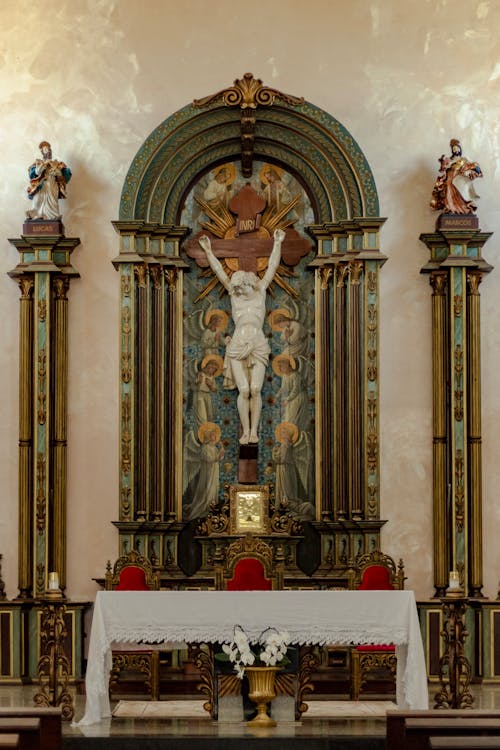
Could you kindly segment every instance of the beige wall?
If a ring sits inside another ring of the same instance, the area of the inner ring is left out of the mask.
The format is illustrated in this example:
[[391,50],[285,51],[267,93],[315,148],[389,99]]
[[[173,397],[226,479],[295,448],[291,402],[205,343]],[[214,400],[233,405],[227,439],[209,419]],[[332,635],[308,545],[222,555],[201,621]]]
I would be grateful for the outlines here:
[[[38,0],[2,0],[0,7],[0,225],[4,239],[0,262],[0,338],[2,418],[0,422],[0,549],[8,596],[17,594],[17,406],[18,289],[5,273],[17,264],[17,255],[6,239],[20,235],[25,208],[26,171],[42,138],[52,141],[54,155],[70,164],[74,175],[63,212],[67,235],[82,238],[72,260],[82,276],[70,288],[68,593],[73,597],[93,597],[96,587],[90,578],[103,574],[106,559],[116,554],[117,483],[118,303],[117,275],[110,262],[119,247],[110,220],[117,219],[121,187],[130,162],[149,133],[168,116],[195,98],[220,90],[248,70],[282,91],[300,95],[338,118],[360,144],[373,170],[386,223],[382,231],[383,251],[390,257],[381,274],[381,417],[382,517],[390,519],[383,537],[384,550],[405,560],[409,584],[421,598],[432,594],[431,408],[430,287],[419,271],[428,256],[418,236],[433,229],[435,218],[428,205],[439,154],[447,151],[450,137],[460,137],[466,154],[480,163],[485,176],[480,185],[480,228],[496,233],[486,246],[486,258],[495,266],[500,230],[500,176],[498,167],[500,108],[500,3],[486,0],[273,0],[215,0]],[[496,270],[482,283],[484,458],[485,594],[496,596],[500,564],[497,442],[499,438],[500,395],[496,384],[500,363],[500,274]]]

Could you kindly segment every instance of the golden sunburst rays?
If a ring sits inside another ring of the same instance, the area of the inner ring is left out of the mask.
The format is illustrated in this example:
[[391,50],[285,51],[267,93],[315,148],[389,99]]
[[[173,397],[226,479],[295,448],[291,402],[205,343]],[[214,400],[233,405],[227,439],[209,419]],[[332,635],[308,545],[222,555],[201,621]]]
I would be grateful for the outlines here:
[[[236,224],[235,218],[221,201],[211,205],[195,195],[195,199],[209,220],[201,224],[202,228],[206,230],[219,239],[224,239]],[[260,226],[267,231],[271,238],[276,228],[285,230],[295,222],[294,218],[287,219],[287,214],[291,212],[301,199],[301,195],[297,194],[286,204],[278,210],[272,205],[267,206],[262,216]],[[280,264],[276,272],[269,290],[273,296],[273,285],[275,284],[285,291],[291,297],[298,299],[299,295],[293,287],[285,279],[297,276],[293,271]],[[220,283],[209,267],[200,273],[202,278],[212,277],[194,301],[196,303],[206,298]],[[231,276],[233,271],[222,257],[221,262],[226,273]],[[264,269],[256,271],[261,279],[267,267],[267,257]],[[222,288],[219,295],[223,294]]]
[[271,205],[267,206],[262,217],[261,224],[269,233],[272,236],[276,228],[285,229],[293,224],[295,220],[294,218],[286,219],[287,214],[297,205],[301,198],[301,194],[297,194],[292,200],[283,206],[280,210],[276,211],[275,207]]
[[235,218],[220,200],[216,204],[212,205],[195,196],[196,201],[211,221],[202,223],[201,226],[220,239],[224,238],[231,227],[235,226]]

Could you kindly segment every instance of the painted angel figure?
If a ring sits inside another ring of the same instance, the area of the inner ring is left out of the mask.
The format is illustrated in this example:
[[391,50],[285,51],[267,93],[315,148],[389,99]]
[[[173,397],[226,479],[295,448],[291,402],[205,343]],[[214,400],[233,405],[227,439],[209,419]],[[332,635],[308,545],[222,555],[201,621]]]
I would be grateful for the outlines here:
[[205,516],[213,505],[217,504],[219,492],[219,476],[220,462],[224,457],[224,448],[221,442],[221,431],[219,426],[212,422],[206,422],[199,427],[196,437],[192,430],[187,434],[184,446],[183,497],[184,516],[187,521]]
[[453,214],[474,214],[477,208],[476,201],[479,197],[475,189],[474,180],[483,176],[480,166],[476,162],[472,162],[463,156],[460,141],[456,139],[450,140],[451,156],[442,155],[439,160],[440,168],[433,190],[430,205],[431,209]]
[[307,429],[310,420],[307,389],[298,370],[295,358],[287,354],[280,354],[273,358],[272,366],[273,370],[281,379],[281,384],[278,390],[275,394],[273,400],[280,403],[283,420],[297,425],[299,431]]
[[61,220],[61,215],[59,208],[59,198],[65,199],[67,194],[66,189],[71,177],[71,171],[64,162],[53,159],[51,145],[46,141],[42,141],[39,146],[43,158],[35,160],[28,169],[30,183],[27,189],[28,197],[32,202],[32,208],[25,213],[28,220]]
[[302,520],[312,520],[314,516],[314,505],[308,500],[312,486],[312,448],[309,434],[304,431],[300,432],[295,424],[288,422],[282,422],[275,427],[275,435],[277,442],[272,450],[272,456],[275,467],[275,494],[277,503],[285,503],[289,511],[293,516]]

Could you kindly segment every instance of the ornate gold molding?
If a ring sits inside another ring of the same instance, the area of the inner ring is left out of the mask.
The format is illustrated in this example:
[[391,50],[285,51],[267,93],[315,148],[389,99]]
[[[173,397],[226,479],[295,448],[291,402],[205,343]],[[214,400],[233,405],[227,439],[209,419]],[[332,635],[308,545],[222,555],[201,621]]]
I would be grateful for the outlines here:
[[464,455],[462,449],[457,449],[455,457],[455,515],[457,531],[462,532],[463,530],[465,508],[464,505],[465,494],[464,481]]
[[39,425],[45,425],[47,413],[46,412],[46,378],[47,374],[46,363],[46,351],[44,348],[39,350],[38,361],[38,368],[37,372],[38,378],[38,402],[37,417]]
[[123,399],[122,424],[122,447],[121,456],[122,472],[126,475],[130,474],[131,466],[131,443],[132,439],[131,430],[131,403],[130,394],[126,393]]
[[252,168],[256,119],[255,112],[258,106],[271,106],[277,99],[293,106],[304,105],[304,99],[283,93],[276,89],[264,85],[260,79],[255,79],[252,73],[245,73],[242,79],[236,79],[233,85],[216,93],[194,101],[194,106],[199,108],[204,107],[221,100],[226,107],[240,107],[241,115],[240,125],[241,141],[241,153],[242,173],[244,177],[250,177],[252,173]]
[[464,416],[463,395],[463,371],[464,367],[463,362],[463,350],[461,345],[457,345],[455,349],[455,362],[454,366],[455,374],[455,379],[456,385],[454,394],[455,396],[455,404],[454,415],[456,421],[462,421]]
[[368,422],[367,451],[367,461],[369,472],[373,474],[376,471],[378,462],[378,446],[377,423],[377,401],[375,393],[372,390],[368,395],[368,408],[367,412]]
[[46,524],[46,500],[45,489],[46,467],[46,462],[45,455],[40,452],[37,457],[36,470],[36,483],[37,487],[36,498],[36,527],[39,534],[44,532]]
[[377,380],[377,351],[376,347],[377,341],[377,306],[371,303],[368,307],[368,320],[367,329],[368,333],[367,338],[367,378],[372,382]]

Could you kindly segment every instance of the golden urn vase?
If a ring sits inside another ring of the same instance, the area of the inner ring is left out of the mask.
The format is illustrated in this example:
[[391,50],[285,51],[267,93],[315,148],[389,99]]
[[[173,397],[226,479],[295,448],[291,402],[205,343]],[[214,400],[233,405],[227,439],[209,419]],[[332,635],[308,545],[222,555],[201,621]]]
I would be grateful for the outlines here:
[[276,722],[267,714],[267,704],[276,697],[275,686],[275,680],[276,672],[281,668],[274,666],[254,666],[245,668],[245,673],[247,676],[249,684],[249,698],[257,705],[257,715],[251,720],[247,722],[248,726],[268,728],[276,726]]

